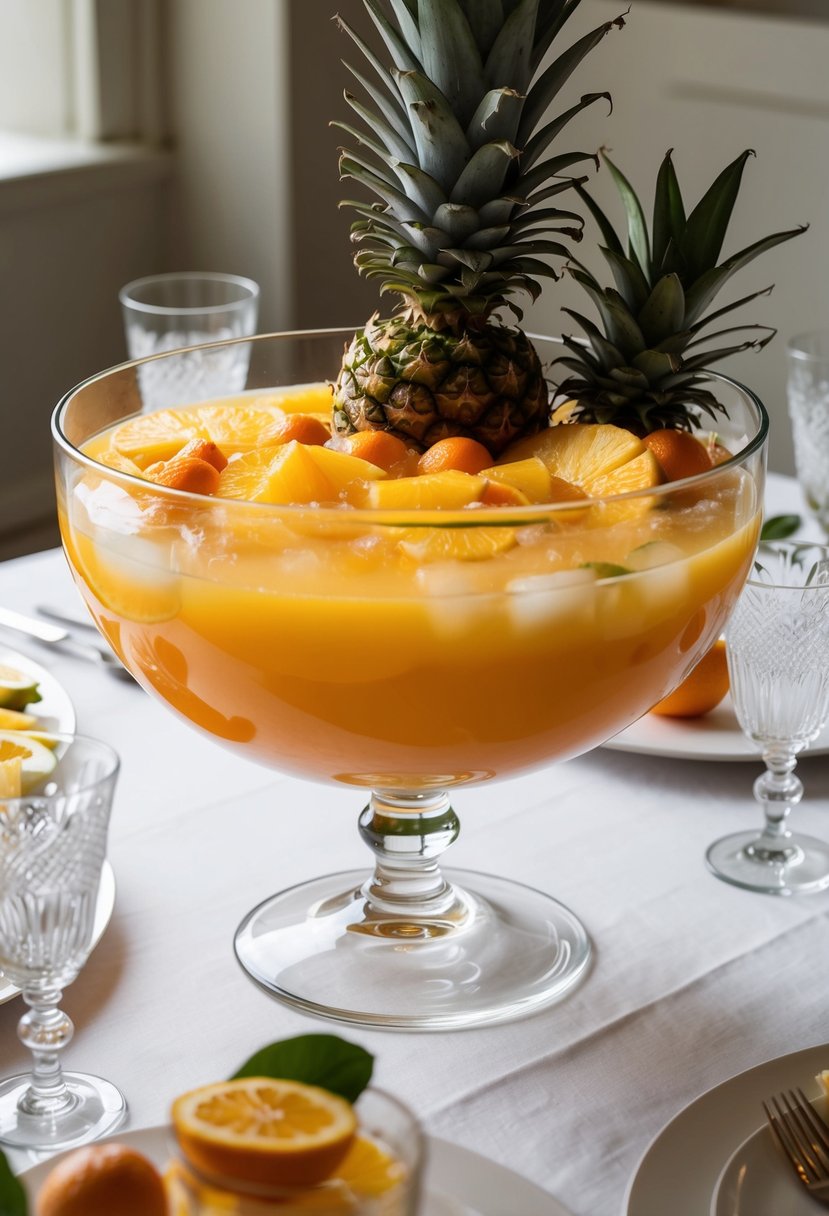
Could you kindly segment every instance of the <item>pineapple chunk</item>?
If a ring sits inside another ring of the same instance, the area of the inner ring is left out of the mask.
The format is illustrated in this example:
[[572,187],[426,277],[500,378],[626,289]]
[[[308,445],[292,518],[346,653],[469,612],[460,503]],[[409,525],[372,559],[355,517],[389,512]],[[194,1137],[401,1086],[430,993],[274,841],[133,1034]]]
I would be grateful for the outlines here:
[[378,466],[357,456],[342,451],[329,449],[323,446],[314,445],[307,448],[307,454],[329,481],[337,494],[348,489],[356,482],[363,482],[381,480],[387,477],[386,471]]
[[551,476],[543,461],[538,456],[532,456],[525,459],[487,468],[482,471],[480,475],[489,479],[512,487],[523,493],[530,502],[539,503],[550,502]]
[[368,495],[368,504],[376,509],[459,509],[481,501],[487,486],[486,478],[454,470],[448,470],[438,473],[372,482]]
[[535,456],[541,460],[551,474],[579,486],[592,496],[591,483],[632,460],[646,450],[641,440],[623,428],[604,424],[574,424],[549,428],[533,436],[520,440],[510,447],[498,463],[501,467],[507,462],[520,460]]

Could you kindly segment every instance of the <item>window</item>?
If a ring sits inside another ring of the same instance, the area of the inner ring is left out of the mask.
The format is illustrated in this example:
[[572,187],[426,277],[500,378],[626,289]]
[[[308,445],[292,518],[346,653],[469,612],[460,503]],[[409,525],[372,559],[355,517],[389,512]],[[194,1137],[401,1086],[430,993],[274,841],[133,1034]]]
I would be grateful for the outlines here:
[[94,140],[127,140],[158,144],[164,139],[160,61],[162,39],[161,0],[0,0],[0,130],[32,136]]

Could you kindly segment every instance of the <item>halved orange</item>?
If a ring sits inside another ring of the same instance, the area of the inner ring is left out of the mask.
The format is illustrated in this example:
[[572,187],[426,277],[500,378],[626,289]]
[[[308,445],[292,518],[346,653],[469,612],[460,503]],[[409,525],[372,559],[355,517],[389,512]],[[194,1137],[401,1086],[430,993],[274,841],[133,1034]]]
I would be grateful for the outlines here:
[[175,1133],[184,1157],[206,1176],[273,1185],[310,1186],[330,1176],[347,1155],[356,1136],[357,1120],[350,1103],[324,1089],[293,1081],[254,1076],[207,1085],[180,1096],[173,1104],[171,1115]]

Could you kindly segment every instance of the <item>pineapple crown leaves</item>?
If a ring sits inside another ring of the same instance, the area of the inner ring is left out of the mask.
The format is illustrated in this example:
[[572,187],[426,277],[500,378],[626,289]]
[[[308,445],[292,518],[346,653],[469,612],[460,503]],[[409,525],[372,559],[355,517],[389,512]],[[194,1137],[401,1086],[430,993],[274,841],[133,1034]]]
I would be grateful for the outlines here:
[[723,408],[703,383],[703,373],[713,364],[740,351],[765,347],[777,331],[765,325],[739,324],[711,332],[711,325],[772,290],[769,286],[709,312],[713,300],[734,274],[759,255],[807,230],[802,226],[772,234],[719,261],[750,150],[745,151],[723,169],[687,217],[670,149],[658,171],[650,230],[641,203],[632,185],[605,153],[601,151],[623,204],[628,225],[623,239],[581,182],[574,187],[599,228],[603,243],[599,247],[612,273],[614,287],[603,287],[585,265],[571,257],[567,270],[586,292],[597,309],[602,328],[572,309],[563,309],[580,325],[584,338],[564,337],[570,355],[560,359],[572,374],[559,388],[579,401],[574,415],[622,422],[647,431],[662,424],[690,428],[702,412],[714,416]]
[[568,241],[582,239],[582,216],[549,203],[574,185],[573,167],[598,158],[584,151],[549,156],[551,145],[571,119],[609,94],[592,92],[547,122],[546,111],[580,62],[623,17],[606,22],[577,41],[540,71],[542,60],[582,0],[362,0],[392,65],[388,68],[346,20],[335,18],[362,54],[368,73],[345,63],[362,91],[360,98],[347,90],[344,98],[361,124],[333,123],[348,135],[351,147],[341,150],[340,175],[368,188],[380,201],[343,200],[360,216],[352,225],[352,240],[360,246],[354,260],[360,274],[380,280],[382,291],[398,293],[420,313],[484,316],[504,302],[521,315],[509,297],[519,291],[538,296],[540,278],[558,278],[547,259],[569,257]]

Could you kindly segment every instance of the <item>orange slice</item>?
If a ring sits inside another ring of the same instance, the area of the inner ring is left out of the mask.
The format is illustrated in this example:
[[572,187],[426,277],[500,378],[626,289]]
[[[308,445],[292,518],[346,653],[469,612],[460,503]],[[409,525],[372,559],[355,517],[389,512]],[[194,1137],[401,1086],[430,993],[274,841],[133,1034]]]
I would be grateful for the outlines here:
[[5,708],[0,708],[0,731],[19,730],[27,731],[36,726],[37,720],[35,716],[17,710]]
[[336,1171],[336,1178],[346,1183],[356,1195],[374,1198],[379,1196],[404,1182],[409,1173],[404,1164],[373,1141],[360,1135]]
[[403,552],[418,562],[430,562],[456,560],[465,561],[479,561],[489,559],[512,548],[516,543],[514,528],[505,526],[465,528],[420,528],[402,529],[398,535],[398,543]]
[[168,460],[177,454],[185,444],[195,439],[212,441],[227,455],[278,442],[278,436],[286,415],[277,405],[245,398],[165,410],[139,416],[126,422],[115,433],[112,440],[114,450],[133,461],[143,469],[154,462]]
[[323,1089],[292,1081],[253,1077],[206,1085],[179,1097],[172,1106],[172,1123],[183,1155],[196,1169],[208,1176],[274,1185],[309,1186],[331,1176],[347,1154],[356,1136],[357,1120],[351,1105],[343,1099]]

